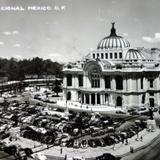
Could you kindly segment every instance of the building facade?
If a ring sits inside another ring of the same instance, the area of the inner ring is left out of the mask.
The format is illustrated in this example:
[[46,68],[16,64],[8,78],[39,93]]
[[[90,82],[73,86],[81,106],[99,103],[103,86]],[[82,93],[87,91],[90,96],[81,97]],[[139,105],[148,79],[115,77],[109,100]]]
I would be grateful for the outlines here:
[[160,105],[160,67],[159,62],[149,57],[150,58],[145,57],[143,51],[136,48],[132,48],[130,44],[127,40],[122,37],[117,35],[116,30],[113,22],[109,36],[103,38],[98,44],[96,49],[90,53],[83,59],[74,63],[70,63],[66,64],[63,68],[64,77],[63,82],[63,99],[69,101],[73,102],[77,102],[93,106],[108,106],[125,108],[132,107],[152,106],[152,107]]

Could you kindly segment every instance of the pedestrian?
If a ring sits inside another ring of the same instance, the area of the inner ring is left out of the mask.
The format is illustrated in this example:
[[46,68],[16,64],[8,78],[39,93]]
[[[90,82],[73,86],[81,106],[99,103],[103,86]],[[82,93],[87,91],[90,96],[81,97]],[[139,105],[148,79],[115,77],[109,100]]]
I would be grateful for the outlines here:
[[115,150],[115,142],[113,145],[113,150]]
[[141,135],[140,140],[143,141],[143,137]]
[[125,143],[126,141],[125,145],[128,145],[128,139],[126,139],[126,140]]
[[63,151],[62,147],[61,146],[60,153],[61,155]]
[[124,138],[122,138],[122,144],[124,144]]
[[67,154],[65,154],[65,156],[64,160],[67,160]]
[[130,147],[130,152],[133,153],[134,151],[134,149],[131,145]]

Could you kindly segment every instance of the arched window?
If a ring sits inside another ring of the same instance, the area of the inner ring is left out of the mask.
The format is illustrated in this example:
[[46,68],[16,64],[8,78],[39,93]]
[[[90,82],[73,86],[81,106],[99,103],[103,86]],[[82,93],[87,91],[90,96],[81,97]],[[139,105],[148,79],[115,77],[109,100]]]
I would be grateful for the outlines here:
[[71,92],[67,92],[67,100],[71,100]]
[[78,99],[79,101],[82,97],[81,96],[81,91],[78,91]]
[[94,71],[93,69],[93,72],[91,74],[91,80],[92,88],[100,88],[100,75],[98,71],[97,70],[96,68]]
[[149,98],[150,107],[154,107],[154,98]]
[[111,80],[110,76],[106,76],[104,77],[105,83],[105,88],[110,88],[111,86]]
[[105,54],[101,53],[101,59],[104,59],[104,55]]
[[105,104],[109,104],[109,96],[106,92],[105,95]]
[[105,58],[108,59],[108,53],[105,53]]
[[116,89],[121,90],[123,90],[123,77],[121,76],[117,76],[115,77],[116,83]]
[[119,95],[119,97],[117,97],[116,104],[116,106],[122,106],[122,99]]
[[86,100],[86,104],[89,104],[89,94],[87,92],[85,95]]
[[122,58],[122,52],[119,52],[119,58]]
[[67,86],[72,86],[72,76],[73,75],[69,74],[67,76]]

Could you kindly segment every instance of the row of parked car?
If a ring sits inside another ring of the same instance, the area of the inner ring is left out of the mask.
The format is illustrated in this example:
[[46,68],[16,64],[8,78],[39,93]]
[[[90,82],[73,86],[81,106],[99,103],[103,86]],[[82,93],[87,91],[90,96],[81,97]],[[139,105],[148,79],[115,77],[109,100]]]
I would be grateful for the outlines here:
[[6,153],[15,157],[16,159],[17,160],[27,160],[27,157],[31,157],[31,156],[33,153],[32,149],[28,148],[22,148],[18,145],[9,145],[4,142],[0,142],[0,151],[4,151]]
[[[31,139],[43,143],[48,144],[59,145],[78,148],[80,147],[84,148],[89,146],[92,147],[111,145],[118,142],[122,141],[122,137],[125,132],[127,134],[126,138],[131,136],[128,135],[132,133],[134,134],[132,136],[136,134],[133,126],[133,129],[123,131],[124,133],[120,135],[116,133],[116,128],[121,124],[122,118],[112,118],[108,116],[102,115],[98,113],[89,113],[83,112],[79,113],[75,112],[70,112],[67,119],[62,115],[64,114],[63,110],[53,108],[54,114],[51,115],[44,113],[45,107],[39,104],[35,105],[30,104],[26,102],[18,101],[7,102],[9,103],[4,105],[0,112],[0,116],[5,119],[12,122],[12,126],[16,126],[20,127],[20,135],[25,138]],[[140,127],[142,129],[144,128]]]
[[34,95],[34,99],[36,99],[44,102],[51,103],[56,103],[56,102],[54,99],[53,101],[51,97],[54,97],[56,95],[48,95],[47,93],[45,94],[38,94]]
[[35,141],[40,141],[42,143],[49,144],[53,144],[55,140],[57,135],[56,132],[55,132],[51,130],[47,130],[43,128],[38,128],[34,126],[26,126],[22,128],[21,129],[21,136],[25,138],[31,139]]
[[[128,113],[131,115],[141,115],[150,116],[151,112],[150,114],[149,108],[145,107],[140,107],[142,108],[132,108],[128,110]],[[160,110],[156,107],[153,107],[151,108],[152,112],[156,112]]]

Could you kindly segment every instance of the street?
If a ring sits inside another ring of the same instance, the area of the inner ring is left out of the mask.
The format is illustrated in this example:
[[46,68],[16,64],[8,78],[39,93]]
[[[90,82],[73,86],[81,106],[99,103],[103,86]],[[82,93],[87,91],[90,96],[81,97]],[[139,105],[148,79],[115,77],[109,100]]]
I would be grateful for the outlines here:
[[[137,152],[123,158],[123,160],[160,160],[160,135],[157,140],[156,138],[156,141],[155,141],[146,148],[139,151],[137,151]],[[155,117],[157,125],[159,126],[160,122],[160,115],[158,114],[156,114]]]
[[159,151],[160,145],[160,136],[158,139],[146,148],[139,151],[137,151],[137,152],[123,158],[123,160],[160,160],[160,149]]
[[0,152],[0,160],[14,160],[14,157],[7,154],[3,152]]

